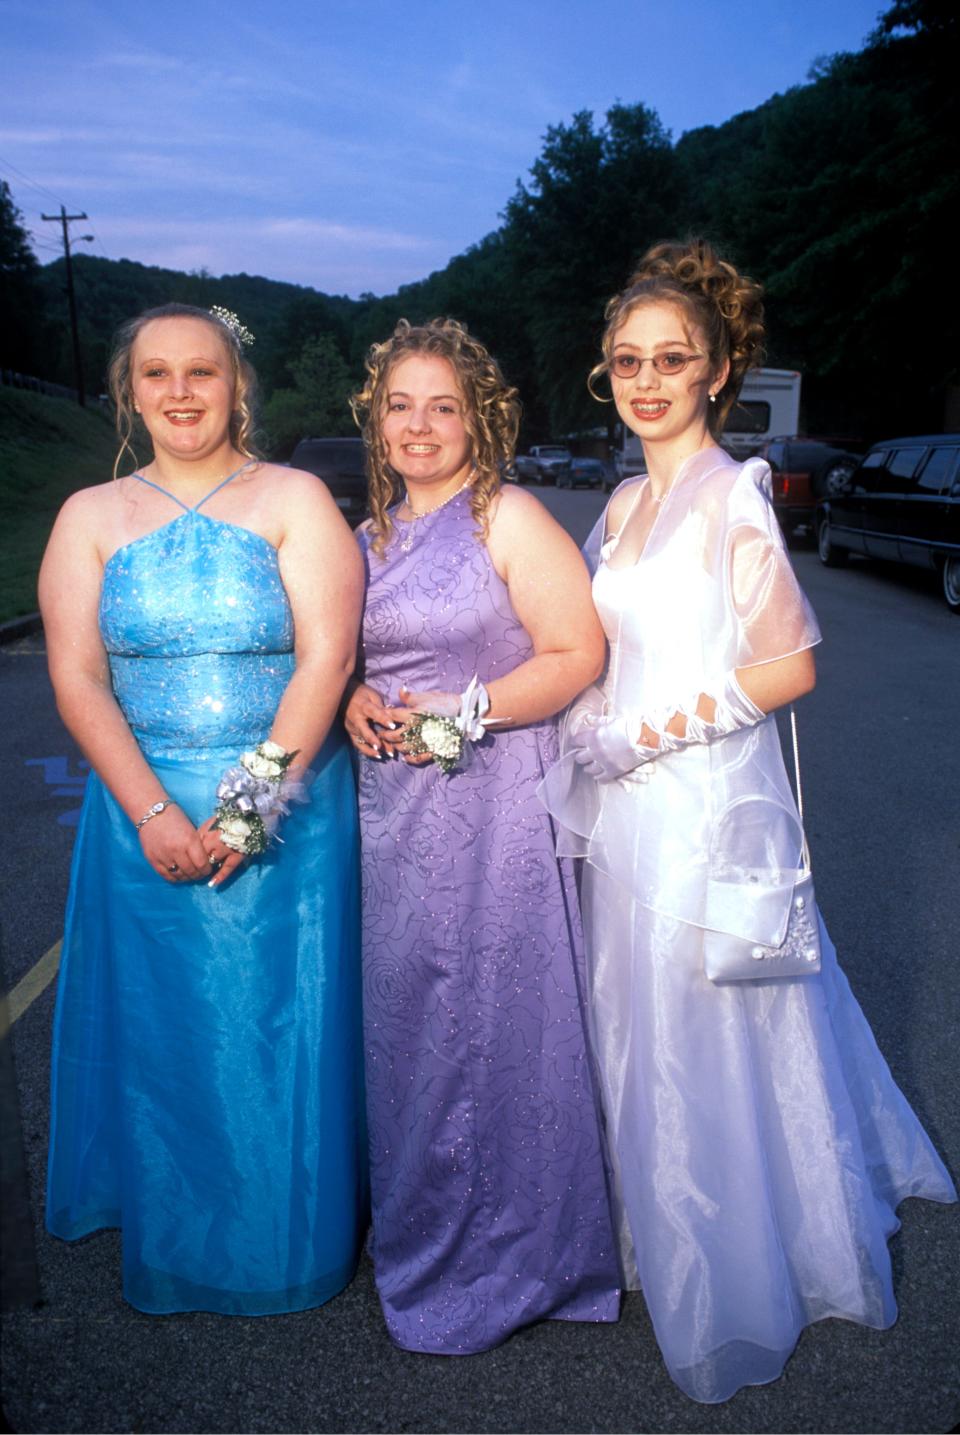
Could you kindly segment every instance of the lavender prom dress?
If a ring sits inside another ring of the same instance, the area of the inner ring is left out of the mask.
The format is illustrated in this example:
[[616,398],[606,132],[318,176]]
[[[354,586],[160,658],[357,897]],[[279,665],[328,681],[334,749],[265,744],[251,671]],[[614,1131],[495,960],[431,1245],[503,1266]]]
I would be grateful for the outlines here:
[[[435,764],[415,768],[398,760],[360,761],[364,912],[364,1004],[376,1278],[388,1328],[396,1344],[417,1351],[468,1355],[497,1345],[518,1327],[543,1318],[613,1322],[619,1313],[618,1265],[578,993],[582,946],[575,890],[569,871],[557,862],[552,824],[535,793],[544,772],[557,759],[556,727],[550,722],[489,734],[473,748],[470,765],[446,777]],[[391,703],[401,687],[462,691],[475,672],[486,682],[511,671],[533,651],[491,562],[464,494],[413,525],[399,520],[383,559],[360,534],[369,576],[364,632],[364,678]]]

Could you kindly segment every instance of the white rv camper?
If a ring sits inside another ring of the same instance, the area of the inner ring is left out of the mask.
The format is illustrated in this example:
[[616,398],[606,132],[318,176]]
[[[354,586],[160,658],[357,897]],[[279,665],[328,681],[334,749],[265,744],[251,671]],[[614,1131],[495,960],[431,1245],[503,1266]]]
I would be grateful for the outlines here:
[[[795,436],[798,431],[801,379],[800,372],[776,369],[758,369],[748,373],[743,383],[739,399],[729,415],[721,440],[723,447],[741,461],[757,452],[766,441],[775,436]],[[618,479],[645,471],[641,440],[622,424],[615,462]]]
[[728,417],[721,440],[722,445],[735,457],[742,460],[757,452],[765,442],[774,437],[794,437],[798,434],[801,375],[795,371],[762,368],[748,372],[744,380],[739,398]]

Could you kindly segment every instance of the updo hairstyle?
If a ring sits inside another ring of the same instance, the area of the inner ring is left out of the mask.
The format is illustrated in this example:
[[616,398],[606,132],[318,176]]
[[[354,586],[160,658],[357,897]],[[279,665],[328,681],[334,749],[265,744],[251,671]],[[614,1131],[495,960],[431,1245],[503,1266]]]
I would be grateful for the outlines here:
[[120,326],[116,333],[107,373],[109,391],[114,404],[116,429],[121,442],[114,462],[113,477],[117,478],[119,466],[125,451],[129,452],[136,468],[138,461],[132,442],[137,417],[134,408],[131,363],[134,344],[145,326],[155,320],[178,318],[199,319],[210,325],[222,340],[228,353],[234,388],[234,407],[229,428],[229,436],[234,448],[246,458],[259,458],[253,442],[256,376],[253,368],[244,356],[241,340],[235,331],[214,314],[196,306],[178,303],[171,303],[147,310]]
[[400,318],[392,336],[385,342],[372,344],[365,361],[367,378],[363,389],[351,398],[351,408],[366,445],[373,550],[382,557],[394,526],[387,509],[405,495],[403,481],[389,463],[381,426],[387,411],[390,374],[397,363],[411,355],[420,354],[447,359],[454,370],[464,403],[463,423],[471,439],[472,480],[469,498],[472,515],[479,525],[479,537],[487,536],[490,506],[500,487],[503,470],[512,463],[520,420],[520,406],[516,389],[507,384],[495,360],[480,342],[471,336],[464,325],[451,318],[437,318],[417,327]]
[[606,325],[602,341],[603,359],[590,373],[587,384],[596,398],[593,381],[610,370],[616,334],[633,310],[644,304],[667,302],[676,304],[704,336],[711,367],[715,373],[729,360],[729,375],[707,412],[712,433],[719,435],[738,396],[747,370],[763,363],[764,324],[761,286],[719,257],[713,247],[700,237],[686,240],[660,242],[647,251],[623,292],[609,300],[605,310]]

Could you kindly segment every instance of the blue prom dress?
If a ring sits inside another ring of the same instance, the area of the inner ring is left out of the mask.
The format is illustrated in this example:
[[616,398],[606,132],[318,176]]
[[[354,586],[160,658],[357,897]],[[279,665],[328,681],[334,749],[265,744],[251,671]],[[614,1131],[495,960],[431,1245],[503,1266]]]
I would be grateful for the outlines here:
[[[366,1223],[366,1182],[360,1023],[357,826],[351,761],[341,731],[333,730],[316,757],[308,803],[290,810],[277,843],[215,891],[202,881],[170,885],[147,865],[134,827],[96,775],[89,779],[74,855],[54,1032],[47,1223],[54,1235],[73,1240],[105,1226],[122,1229],[124,1296],[150,1313],[197,1310],[254,1316],[318,1306],[342,1289],[354,1272]],[[292,617],[273,546],[253,531],[207,517],[197,507],[118,550],[105,565],[99,615],[115,696],[144,754],[167,791],[196,824],[213,814],[217,779],[241,752],[267,737],[277,706],[295,667]]]

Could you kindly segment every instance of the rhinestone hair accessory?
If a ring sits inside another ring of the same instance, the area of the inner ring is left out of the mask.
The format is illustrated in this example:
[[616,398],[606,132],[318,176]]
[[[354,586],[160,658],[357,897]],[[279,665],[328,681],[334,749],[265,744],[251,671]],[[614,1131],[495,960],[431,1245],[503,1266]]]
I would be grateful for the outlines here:
[[222,306],[214,305],[209,310],[210,314],[220,321],[233,332],[240,344],[244,347],[249,347],[255,343],[255,337],[241,321],[236,313]]

